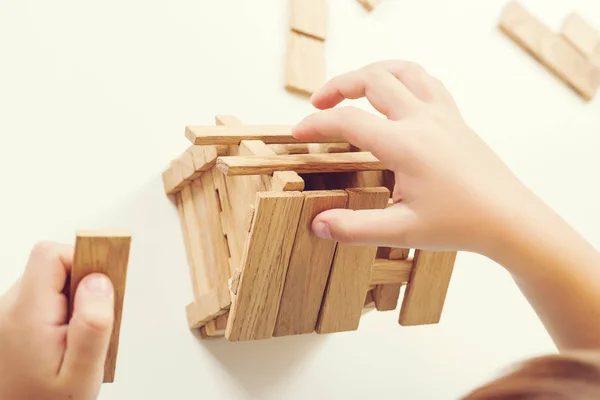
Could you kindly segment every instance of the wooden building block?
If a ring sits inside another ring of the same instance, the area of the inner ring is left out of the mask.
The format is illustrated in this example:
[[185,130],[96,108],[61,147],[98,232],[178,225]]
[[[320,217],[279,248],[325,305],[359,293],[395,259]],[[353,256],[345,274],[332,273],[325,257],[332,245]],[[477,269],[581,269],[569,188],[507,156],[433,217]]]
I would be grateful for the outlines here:
[[381,0],[358,0],[358,1],[366,10],[370,12],[374,10],[381,2]]
[[374,262],[370,280],[370,285],[381,285],[405,283],[409,282],[413,267],[413,260],[395,260],[381,259],[377,258]]
[[206,337],[220,337],[224,336],[228,318],[229,312],[228,310],[226,313],[217,317],[213,320],[208,323],[203,327]]
[[167,195],[173,195],[177,193],[182,190],[186,183],[186,179],[184,176],[183,171],[181,167],[178,163],[172,163],[162,174],[163,187]]
[[[261,126],[244,125],[240,126],[233,125],[231,126],[227,125],[225,126],[187,126],[185,132],[186,138],[196,145],[239,145],[242,140],[260,140],[268,144],[276,144],[303,143],[292,136],[292,126],[269,125]],[[312,140],[316,143],[344,143],[343,139],[328,138],[325,137]]]
[[433,324],[438,323],[440,319],[456,257],[457,252],[436,252],[415,250],[414,264],[410,279],[406,289],[400,313],[399,323],[404,326]]
[[291,19],[290,26],[293,31],[321,40],[325,40],[327,32],[328,6],[328,0],[291,0]]
[[[339,243],[337,247],[333,262],[316,329],[319,334],[354,330],[358,328],[363,307],[366,293],[370,285],[371,273],[378,247],[351,246]],[[390,191],[386,188],[356,188],[347,190],[348,194],[348,208],[353,210],[368,209],[384,209],[390,196]]]
[[196,301],[189,304],[186,308],[186,312],[188,320],[188,324],[191,329],[200,328],[210,321],[221,315],[225,314],[229,310],[231,303],[231,298],[228,286],[225,283],[212,290],[208,291],[200,296]]
[[270,149],[274,151],[277,155],[298,154],[321,153],[343,153],[352,151],[350,143],[292,143],[290,144],[272,144],[268,145]]
[[131,241],[131,233],[114,231],[81,231],[76,234],[75,250],[73,264],[70,276],[69,305],[69,320],[73,314],[74,298],[78,285],[84,277],[92,273],[101,273],[107,276],[113,284],[115,296],[114,301],[114,325],[104,369],[104,377],[103,382],[108,383],[114,382],[119,343],[119,339],[125,291]]
[[[562,27],[561,33],[564,38],[590,61],[596,70],[596,75],[600,74],[600,32],[588,22],[576,13],[571,13],[566,19]],[[600,78],[597,79],[600,85]]]
[[384,165],[369,152],[352,152],[348,153],[312,154],[260,156],[256,156],[238,157],[232,156],[218,157],[216,167],[225,174],[229,176],[240,175],[252,175],[271,174],[277,171],[294,171],[298,173],[326,173],[353,171],[377,171],[385,169]]
[[307,95],[311,95],[318,90],[325,84],[326,76],[326,66],[325,61],[326,53],[325,42],[296,32],[292,30],[289,34],[287,46],[285,73],[285,86],[287,90]]
[[600,54],[600,32],[589,23],[576,13],[571,13],[565,20],[560,33],[577,49],[583,54],[588,57],[593,55]]
[[593,99],[598,87],[598,77],[591,63],[563,37],[553,32],[531,14],[516,1],[512,1],[505,8],[500,18],[499,27],[504,33],[540,62],[587,101]]
[[266,339],[272,337],[277,317],[286,274],[305,195],[300,192],[266,192],[257,194],[254,221],[245,248],[241,265],[241,275],[236,295],[232,301],[225,337],[231,341]]
[[299,334],[306,334],[314,332],[330,269],[336,246],[336,242],[317,238],[312,232],[311,224],[314,218],[320,213],[327,210],[337,208],[345,208],[348,196],[345,191],[314,191],[305,193],[305,199],[292,251],[280,305],[277,321],[275,327],[274,336],[283,336]]
[[[270,185],[272,191],[300,191],[304,190],[304,181],[295,171],[275,171],[272,175],[272,179]],[[259,156],[265,156],[267,157],[276,155],[263,141],[255,140],[243,140],[240,145],[240,155]]]
[[[381,285],[377,285],[373,291],[373,296],[376,307],[378,311],[389,311],[394,310],[397,308],[400,292],[404,282],[400,283]],[[386,258],[392,260],[406,260],[409,255],[409,249],[391,248],[387,248],[383,247],[378,249],[377,258]]]

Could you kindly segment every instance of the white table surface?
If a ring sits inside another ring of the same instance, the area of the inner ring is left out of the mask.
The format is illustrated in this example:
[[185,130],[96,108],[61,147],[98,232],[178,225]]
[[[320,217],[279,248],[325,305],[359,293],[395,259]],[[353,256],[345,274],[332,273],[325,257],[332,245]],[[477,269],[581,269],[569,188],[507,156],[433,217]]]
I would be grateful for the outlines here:
[[[440,325],[405,329],[397,324],[397,312],[366,314],[357,332],[321,336],[313,335],[234,344],[224,341],[200,342],[186,327],[184,309],[192,294],[177,211],[164,195],[160,173],[189,144],[183,135],[185,124],[211,124],[215,114],[233,114],[250,124],[293,124],[313,110],[305,98],[288,94],[283,88],[283,60],[288,27],[287,0],[151,1],[0,0],[0,179],[3,194],[0,203],[0,291],[4,290],[21,274],[30,249],[37,240],[73,241],[75,229],[128,228],[134,232],[116,381],[102,389],[101,400],[158,399],[453,399],[500,373],[507,366],[526,357],[555,351],[550,339],[505,271],[484,257],[460,253]],[[385,0],[377,11],[369,15],[353,0],[332,0],[327,51],[327,77],[385,58],[414,59],[443,80],[457,98],[467,120],[504,159],[517,174],[593,243],[600,244],[600,192],[597,185],[600,168],[600,99],[588,104],[496,30],[496,24],[505,0]],[[600,28],[600,3],[595,0],[561,1],[532,0],[523,2],[555,30],[569,11],[577,9]]]

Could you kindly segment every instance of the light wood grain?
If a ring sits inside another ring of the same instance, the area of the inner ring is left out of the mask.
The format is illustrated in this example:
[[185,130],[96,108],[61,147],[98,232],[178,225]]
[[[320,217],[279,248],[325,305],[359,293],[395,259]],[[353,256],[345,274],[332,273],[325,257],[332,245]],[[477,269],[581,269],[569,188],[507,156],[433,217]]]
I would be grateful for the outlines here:
[[[373,291],[373,296],[376,307],[378,311],[389,311],[394,310],[397,308],[400,292],[404,282],[399,283],[382,285],[377,285]],[[378,249],[377,256],[379,258],[386,258],[392,260],[406,260],[409,255],[409,249],[383,247]]]
[[196,301],[189,304],[186,308],[186,312],[190,328],[195,329],[200,328],[210,321],[221,315],[225,314],[229,309],[231,305],[231,297],[227,284],[222,284],[216,288],[206,292],[199,297]]
[[341,153],[350,152],[352,147],[349,143],[293,143],[289,144],[271,144],[267,146],[278,155],[295,154],[324,153]]
[[592,64],[563,37],[553,32],[516,1],[511,1],[504,9],[500,18],[499,29],[546,67],[565,83],[573,89],[587,101],[593,99],[598,87],[598,77]]
[[[304,181],[295,171],[275,171],[272,175],[272,179],[268,176],[262,176],[262,180],[267,179],[270,181],[266,185],[271,187],[271,190],[276,191],[300,191],[304,190]],[[276,155],[273,150],[268,147],[263,141],[255,140],[243,140],[240,145],[240,155],[261,156],[265,156],[267,157]]]
[[413,270],[405,292],[400,314],[399,323],[404,326],[434,324],[439,322],[442,312],[455,261],[457,252],[436,252],[416,250],[414,260]]
[[[303,143],[292,136],[292,126],[284,125],[265,125],[261,126],[247,125],[222,125],[220,126],[187,126],[185,130],[186,137],[195,145],[239,145],[242,140],[260,140],[268,144],[276,144]],[[345,143],[342,139],[324,138],[314,140],[315,142],[324,143]]]
[[395,260],[381,259],[377,258],[374,262],[370,280],[370,285],[374,285],[399,284],[409,282],[413,266],[413,260],[408,259],[406,260]]
[[358,1],[366,10],[370,12],[374,10],[381,2],[381,0],[358,0]]
[[323,41],[290,30],[288,37],[285,70],[285,86],[287,90],[305,95],[310,95],[319,90],[325,84],[326,74],[326,65],[325,61],[326,49]]
[[241,265],[241,275],[236,295],[232,304],[225,336],[230,341],[266,339],[273,336],[274,329],[291,253],[305,195],[300,192],[264,192],[257,195],[254,220],[245,248]]
[[316,39],[325,40],[327,33],[328,11],[328,0],[291,0],[291,15],[290,28],[299,33],[310,36]]
[[220,171],[229,176],[244,175],[268,175],[278,171],[294,171],[298,173],[328,173],[350,171],[376,171],[385,169],[382,163],[369,152],[354,152],[349,153],[321,154],[279,155],[262,157],[258,156],[241,157],[232,156],[218,157],[216,166]]
[[295,239],[281,299],[279,311],[275,327],[274,336],[282,336],[300,334],[306,334],[314,332],[330,269],[336,246],[336,242],[317,238],[312,232],[311,225],[314,218],[320,213],[327,210],[337,208],[345,208],[348,196],[345,191],[316,191],[305,193],[305,199]]
[[561,30],[561,35],[573,46],[590,61],[596,71],[597,81],[600,85],[600,77],[597,76],[600,74],[600,33],[597,28],[593,27],[589,22],[576,13],[571,13],[565,20]]
[[[336,252],[332,265],[330,275],[316,329],[317,333],[328,333],[354,330],[358,328],[363,307],[366,293],[370,285],[372,269],[377,251],[377,247],[351,246],[339,243]],[[386,188],[362,188],[348,189],[348,208],[353,210],[370,209],[384,209],[391,192]]]
[[127,232],[115,231],[79,231],[76,235],[75,249],[72,269],[70,274],[69,307],[69,320],[73,314],[74,298],[78,286],[83,278],[92,273],[100,273],[105,275],[111,280],[114,290],[114,324],[104,368],[104,383],[114,383],[119,345],[119,339],[125,293],[131,241],[131,234]]

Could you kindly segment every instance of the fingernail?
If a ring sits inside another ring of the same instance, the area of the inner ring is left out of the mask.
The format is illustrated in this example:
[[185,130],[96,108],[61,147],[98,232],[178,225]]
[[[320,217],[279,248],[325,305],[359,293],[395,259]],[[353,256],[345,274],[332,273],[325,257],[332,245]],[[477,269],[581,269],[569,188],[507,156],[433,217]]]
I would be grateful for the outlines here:
[[316,236],[322,239],[332,239],[332,237],[330,229],[329,224],[322,222],[319,221],[314,224],[313,230]]
[[111,283],[109,279],[103,275],[97,274],[86,277],[84,284],[85,289],[89,292],[99,295],[109,297],[111,296],[113,292]]

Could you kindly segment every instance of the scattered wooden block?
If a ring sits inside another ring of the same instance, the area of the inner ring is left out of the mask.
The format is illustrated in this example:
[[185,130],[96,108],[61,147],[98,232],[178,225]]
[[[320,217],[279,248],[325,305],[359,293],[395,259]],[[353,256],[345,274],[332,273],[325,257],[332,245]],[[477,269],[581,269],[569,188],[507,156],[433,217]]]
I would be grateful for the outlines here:
[[[227,125],[225,126],[187,126],[185,132],[186,138],[196,145],[239,145],[242,140],[260,140],[267,144],[277,144],[302,143],[292,136],[292,126],[269,125],[263,126],[241,125],[243,126]],[[343,139],[324,138],[314,139],[314,143],[344,143]]]
[[414,264],[409,282],[406,289],[400,313],[399,323],[404,326],[433,324],[439,323],[457,252],[435,252],[415,250]]
[[351,145],[348,143],[294,143],[290,144],[272,144],[267,146],[278,155],[297,154],[322,153],[343,153],[351,151]]
[[322,41],[326,39],[328,12],[328,0],[291,0],[291,19],[290,26],[293,31],[309,36]]
[[385,169],[384,165],[369,152],[352,152],[348,153],[314,154],[260,156],[232,156],[218,157],[216,167],[227,176],[244,175],[270,175],[277,171],[294,171],[298,173],[326,173],[356,171],[379,171]]
[[313,219],[320,213],[326,210],[337,208],[345,208],[348,196],[345,191],[315,191],[305,193],[305,198],[286,277],[277,320],[275,327],[274,336],[283,336],[301,334],[308,334],[314,332],[336,246],[334,241],[318,239],[312,232],[311,224]]
[[318,90],[325,84],[326,72],[325,58],[326,54],[325,43],[322,41],[290,30],[288,39],[286,59],[285,80],[285,89],[305,95],[311,95]]
[[498,28],[546,67],[587,101],[593,99],[598,87],[598,77],[591,63],[563,37],[554,33],[547,27],[539,21],[516,1],[512,1],[505,8],[500,19]]
[[597,76],[600,74],[600,32],[589,23],[576,13],[572,13],[566,18],[561,31],[563,37],[582,54],[586,57],[594,67],[596,69],[597,81],[600,85],[600,77]]
[[[330,275],[318,320],[316,331],[320,334],[354,330],[358,329],[360,318],[364,305],[365,295],[370,285],[371,273],[378,247],[371,247],[351,246],[339,243],[336,252],[332,265]],[[347,190],[348,194],[348,208],[353,210],[368,209],[384,209],[391,192],[386,188],[356,188]]]
[[241,264],[241,275],[236,295],[232,302],[225,337],[231,341],[267,339],[273,336],[286,274],[305,195],[299,192],[266,192],[257,194],[254,219]]
[[370,12],[374,10],[381,2],[381,0],[358,0],[358,1],[366,10]]
[[125,291],[131,241],[131,233],[116,231],[79,231],[76,236],[75,250],[73,264],[70,276],[69,305],[69,319],[73,316],[74,297],[78,286],[82,279],[92,273],[100,273],[106,275],[112,282],[115,294],[114,301],[114,325],[104,369],[104,383],[114,383],[119,343],[119,339]]

